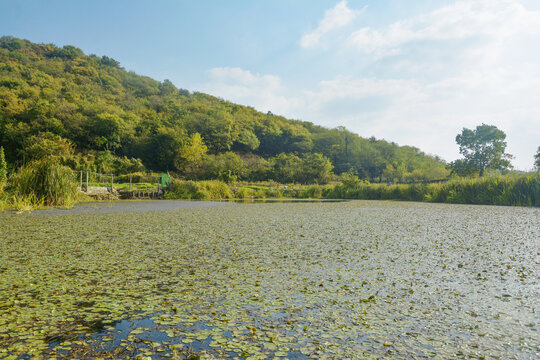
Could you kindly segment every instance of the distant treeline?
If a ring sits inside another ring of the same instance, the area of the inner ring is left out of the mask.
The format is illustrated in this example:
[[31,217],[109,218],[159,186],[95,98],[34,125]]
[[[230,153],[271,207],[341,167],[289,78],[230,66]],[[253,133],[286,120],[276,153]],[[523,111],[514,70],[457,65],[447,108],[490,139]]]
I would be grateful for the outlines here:
[[57,47],[51,44],[38,44],[12,37],[1,37],[0,42],[0,146],[4,147],[10,170],[33,160],[54,156],[73,169],[116,174],[150,170],[171,172],[188,179],[210,179],[258,181],[271,179],[278,182],[325,183],[336,175],[351,172],[365,180],[397,182],[435,180],[447,177],[446,164],[438,157],[425,154],[415,147],[405,146],[373,138],[366,139],[343,128],[328,129],[308,122],[292,120],[270,113],[261,113],[250,107],[238,105],[206,94],[176,88],[170,81],[160,82],[125,70],[115,60],[105,56],[85,55],[82,50],[72,46]]

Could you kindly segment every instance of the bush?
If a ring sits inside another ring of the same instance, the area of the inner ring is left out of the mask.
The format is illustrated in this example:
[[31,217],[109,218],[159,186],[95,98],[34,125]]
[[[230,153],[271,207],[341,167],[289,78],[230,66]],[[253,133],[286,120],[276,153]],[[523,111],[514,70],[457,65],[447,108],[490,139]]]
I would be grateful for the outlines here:
[[196,182],[192,181],[172,180],[169,190],[165,194],[165,198],[170,199],[189,199],[196,198],[197,190]]
[[213,180],[208,181],[202,181],[197,183],[198,187],[198,191],[202,193],[207,194],[209,199],[229,199],[234,197],[231,190],[225,182]]
[[35,194],[25,195],[16,195],[16,194],[12,196],[11,203],[11,207],[16,209],[18,214],[28,211],[32,211],[32,210],[41,208],[44,203],[44,198],[38,198]]
[[192,181],[172,180],[170,189],[166,192],[165,197],[168,199],[197,199],[201,200],[220,199],[229,199],[234,197],[231,190],[227,184],[221,181],[212,180],[196,182]]
[[46,205],[57,206],[71,206],[76,203],[79,196],[77,188],[77,184],[72,170],[56,161],[45,159],[40,159],[27,164],[19,169],[17,173],[13,176],[12,185],[12,192],[20,201],[20,196],[31,199],[34,204],[42,203]]
[[241,187],[235,192],[234,197],[238,199],[243,199],[256,198],[257,196],[257,190],[251,189],[252,188]]
[[322,197],[323,191],[323,186],[317,185],[312,185],[310,186],[302,189],[297,193],[296,197],[301,198],[306,198],[317,199]]

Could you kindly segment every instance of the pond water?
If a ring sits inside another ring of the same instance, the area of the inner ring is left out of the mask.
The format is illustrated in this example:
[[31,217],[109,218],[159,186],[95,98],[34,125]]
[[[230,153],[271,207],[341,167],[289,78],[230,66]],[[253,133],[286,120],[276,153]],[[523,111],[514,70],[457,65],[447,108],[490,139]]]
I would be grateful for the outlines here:
[[[540,209],[373,201],[269,203],[261,204],[188,202],[190,206],[163,202],[134,202],[121,212],[114,203],[107,206],[115,211],[90,211],[95,204],[84,205],[84,210],[35,212],[31,215],[0,214],[0,359],[101,357],[118,358],[142,356],[154,359],[183,358],[311,359],[418,358],[500,358],[533,359],[540,358]],[[165,210],[157,212],[155,203],[163,204]]]

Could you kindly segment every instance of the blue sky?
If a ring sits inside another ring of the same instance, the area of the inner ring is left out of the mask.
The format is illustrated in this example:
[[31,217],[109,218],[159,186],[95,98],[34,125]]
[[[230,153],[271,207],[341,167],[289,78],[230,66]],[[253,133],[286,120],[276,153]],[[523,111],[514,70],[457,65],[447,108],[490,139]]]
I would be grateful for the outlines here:
[[519,169],[531,169],[534,155],[540,143],[540,2],[536,0],[294,0],[224,1],[220,0],[182,1],[59,1],[0,0],[0,35],[11,35],[38,42],[77,46],[88,54],[107,55],[116,59],[127,69],[160,80],[169,79],[178,87],[212,94],[241,104],[330,127],[343,125],[364,137],[374,136],[405,145],[412,145],[450,161],[459,157],[455,136],[464,127],[473,128],[481,123],[494,124],[507,133],[508,152],[516,156],[512,163]]

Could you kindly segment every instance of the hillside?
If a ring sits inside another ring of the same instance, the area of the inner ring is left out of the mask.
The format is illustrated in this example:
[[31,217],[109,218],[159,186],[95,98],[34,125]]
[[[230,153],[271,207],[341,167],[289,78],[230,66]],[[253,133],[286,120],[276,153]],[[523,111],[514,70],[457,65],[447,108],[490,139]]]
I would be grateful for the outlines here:
[[169,80],[161,82],[127,71],[116,61],[106,56],[85,55],[82,50],[72,46],[57,47],[51,44],[39,44],[11,37],[1,37],[0,42],[0,146],[4,147],[9,164],[17,164],[44,156],[56,156],[74,169],[90,169],[95,171],[120,173],[149,170],[174,172],[187,178],[201,179],[223,177],[244,180],[274,180],[284,182],[326,182],[334,174],[352,171],[361,178],[373,180],[408,181],[440,179],[447,176],[444,162],[415,148],[372,138],[366,139],[341,127],[329,129],[304,121],[292,120],[270,113],[261,113],[250,107],[239,105],[205,94],[176,88]]

